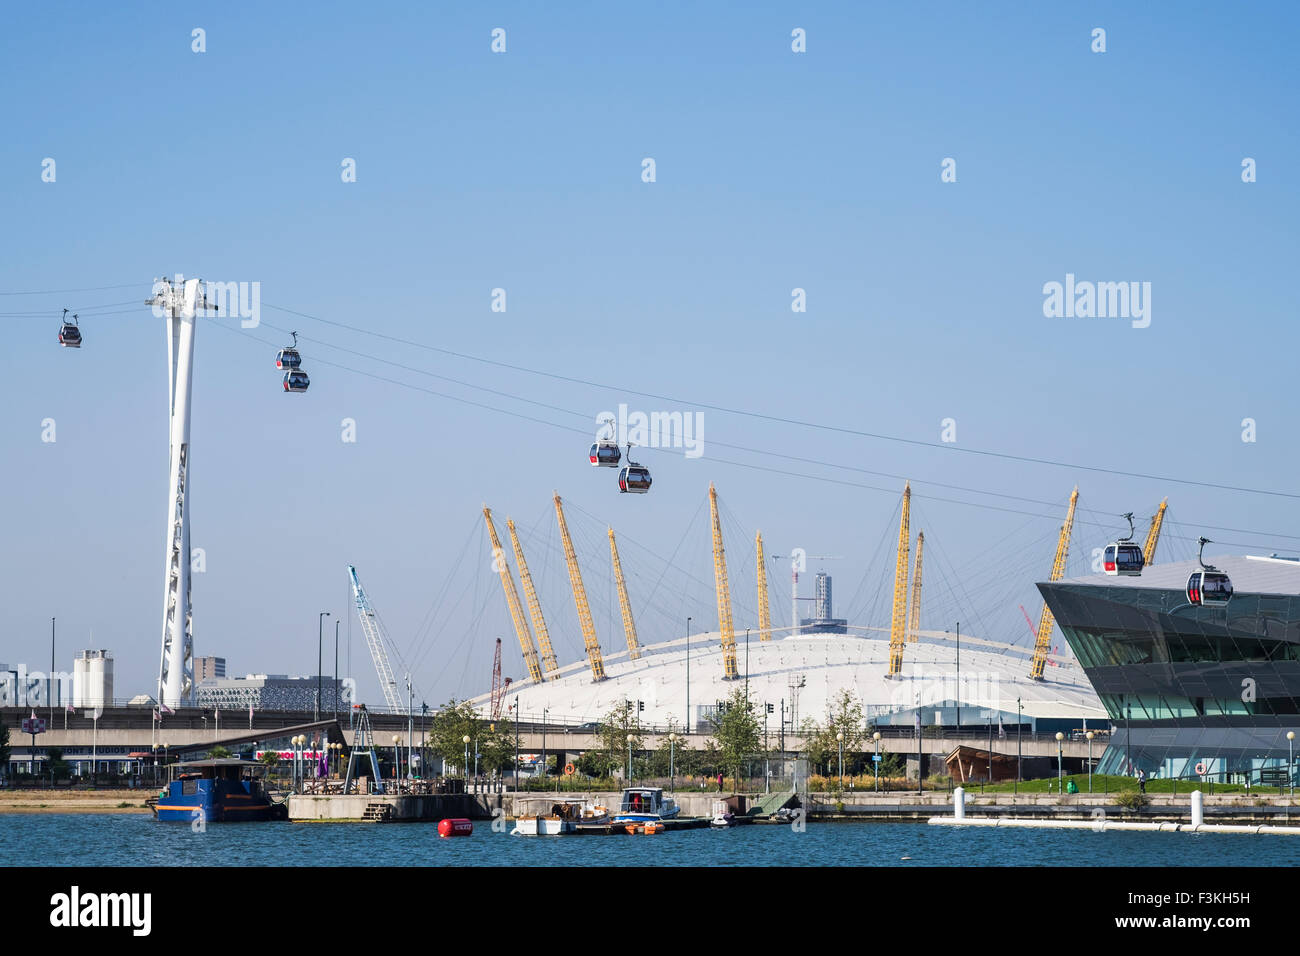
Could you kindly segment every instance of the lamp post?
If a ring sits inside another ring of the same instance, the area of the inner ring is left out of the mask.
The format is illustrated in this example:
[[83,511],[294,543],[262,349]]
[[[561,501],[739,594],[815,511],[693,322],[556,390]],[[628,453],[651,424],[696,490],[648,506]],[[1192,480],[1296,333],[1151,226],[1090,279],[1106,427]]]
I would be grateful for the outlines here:
[[1288,745],[1288,782],[1291,798],[1294,799],[1294,774],[1293,770],[1294,766],[1293,745],[1295,735],[1294,731],[1288,731],[1287,735]]
[[338,720],[339,694],[338,663],[339,637],[339,628],[341,624],[341,620],[336,618],[336,628],[333,678],[334,720]]
[[675,793],[675,766],[674,762],[675,752],[675,742],[677,737],[675,733],[669,733],[670,749],[670,792]]
[[1018,794],[1018,784],[1022,778],[1021,770],[1022,756],[1022,748],[1023,726],[1021,714],[1022,707],[1021,698],[1017,697],[1017,779],[1015,787],[1013,789],[1013,793]]
[[690,703],[689,694],[690,690],[689,673],[689,648],[690,626],[692,619],[689,615],[686,620],[686,717],[685,730],[688,735],[691,731],[692,725],[690,717]]
[[873,763],[875,775],[875,790],[879,793],[880,785],[879,781],[880,769],[880,746],[881,734],[878,730],[872,734],[875,748],[875,759]]
[[322,702],[322,652],[323,630],[323,616],[331,616],[329,612],[323,611],[318,614],[318,675],[315,714],[314,720],[319,721],[319,715]]
[[462,739],[464,746],[464,755],[463,773],[465,788],[465,792],[468,792],[468,762],[469,764],[468,748],[470,737],[467,735],[463,735]]
[[629,786],[633,786],[632,769],[632,744],[634,739],[632,734],[627,734],[626,739],[628,746],[628,774]]
[[154,769],[154,783],[156,787],[158,783],[158,755],[159,745],[155,742],[152,746]]
[[1088,731],[1085,735],[1088,742],[1088,785],[1090,795],[1093,791],[1092,776],[1093,772],[1092,749],[1092,742],[1094,735],[1093,731]]
[[401,741],[400,735],[396,734],[391,736],[394,749],[395,766],[394,779],[399,782],[400,789],[401,767],[401,759],[399,746]]
[[519,772],[520,728],[519,719],[519,706],[518,697],[516,697],[513,707],[514,713],[514,723],[516,731],[514,771],[514,787],[516,795],[518,794]]
[[541,759],[543,782],[544,785],[548,768],[547,759],[546,737],[548,713],[548,708],[544,708],[543,712],[542,743],[543,745]]
[[839,753],[839,786],[841,792],[843,789],[843,732],[837,732],[836,737]]
[[1058,731],[1055,736],[1058,746],[1058,794],[1062,792],[1063,774],[1063,763],[1062,750],[1064,735],[1062,732]]
[[960,626],[958,621],[955,625],[956,667],[956,712],[957,732],[960,736],[961,728],[961,706],[960,661]]
[[749,637],[751,629],[747,627],[745,634],[745,694],[747,706],[749,699]]

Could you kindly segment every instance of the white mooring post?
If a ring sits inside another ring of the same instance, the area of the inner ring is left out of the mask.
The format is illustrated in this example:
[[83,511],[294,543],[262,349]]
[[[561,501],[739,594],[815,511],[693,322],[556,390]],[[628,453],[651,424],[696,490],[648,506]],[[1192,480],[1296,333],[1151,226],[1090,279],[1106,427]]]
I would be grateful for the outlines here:
[[965,819],[964,806],[964,800],[965,792],[963,787],[956,787],[953,792],[953,805],[954,819],[961,820]]
[[1202,792],[1198,790],[1194,790],[1191,795],[1191,824],[1194,829],[1203,825],[1203,796]]

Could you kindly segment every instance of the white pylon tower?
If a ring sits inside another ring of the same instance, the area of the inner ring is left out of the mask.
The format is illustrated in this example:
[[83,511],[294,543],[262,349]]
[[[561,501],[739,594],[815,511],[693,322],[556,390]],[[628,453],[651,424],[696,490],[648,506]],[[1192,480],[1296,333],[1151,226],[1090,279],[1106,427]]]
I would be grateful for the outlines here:
[[155,313],[167,319],[169,370],[169,472],[163,628],[158,696],[159,703],[173,708],[191,702],[194,690],[189,509],[188,505],[190,414],[195,318],[198,311],[211,309],[199,279],[185,279],[178,274],[174,280],[158,279],[154,282],[155,295],[144,303],[155,308]]

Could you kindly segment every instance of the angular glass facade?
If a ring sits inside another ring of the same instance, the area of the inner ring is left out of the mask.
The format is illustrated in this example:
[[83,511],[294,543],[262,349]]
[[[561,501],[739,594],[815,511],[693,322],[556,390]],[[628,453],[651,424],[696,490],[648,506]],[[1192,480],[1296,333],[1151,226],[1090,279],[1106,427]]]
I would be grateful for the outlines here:
[[1300,595],[1245,593],[1238,591],[1226,607],[1191,606],[1183,589],[1058,582],[1038,586],[1114,724],[1115,732],[1098,768],[1102,773],[1135,773],[1139,768],[1160,776],[1197,777],[1196,766],[1203,766],[1206,778],[1276,782],[1288,774],[1288,731],[1300,731]]

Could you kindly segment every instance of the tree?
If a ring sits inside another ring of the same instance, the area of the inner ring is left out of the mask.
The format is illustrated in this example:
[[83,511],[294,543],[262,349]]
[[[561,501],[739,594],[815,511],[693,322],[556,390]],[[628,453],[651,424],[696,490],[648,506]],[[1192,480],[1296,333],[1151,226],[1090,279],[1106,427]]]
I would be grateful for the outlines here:
[[717,742],[722,769],[731,769],[738,788],[738,781],[743,762],[760,752],[761,731],[760,723],[746,694],[743,687],[737,687],[712,718],[714,738]]
[[[482,766],[482,745],[489,732],[487,725],[469,701],[458,701],[453,697],[434,714],[429,724],[429,748],[442,757],[443,763],[454,763],[458,766],[465,762],[465,737],[469,737],[469,766],[473,769],[474,740],[478,740],[478,759]],[[511,742],[510,751],[513,757],[514,748]]]
[[[601,723],[598,734],[601,744],[601,751],[607,775],[613,775],[615,770],[626,772],[629,748],[634,754],[643,747],[644,735],[639,724],[639,717],[629,700],[616,706],[608,713]],[[630,734],[632,738],[630,744],[627,738]]]
[[9,765],[10,753],[9,727],[0,719],[0,774],[7,775]]
[[[680,727],[674,719],[670,719],[667,731],[661,735],[659,748],[649,753],[646,762],[646,769],[649,775],[655,777],[668,777],[672,774],[679,776],[684,775],[686,766],[691,762],[691,748]],[[669,740],[669,735],[676,735],[675,743]]]
[[486,770],[502,773],[514,766],[515,740],[513,725],[507,720],[498,720],[481,729],[479,735],[471,740],[471,751],[474,745],[473,739],[477,739],[480,758],[480,767]]
[[226,759],[233,756],[231,751],[227,748],[221,745],[216,745],[207,752],[207,759]]
[[51,775],[51,783],[56,783],[60,779],[69,775],[71,765],[63,757],[63,749],[56,747],[51,747],[48,752],[48,769]]

